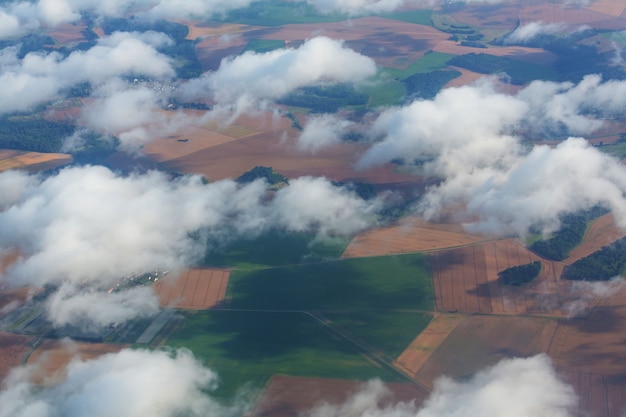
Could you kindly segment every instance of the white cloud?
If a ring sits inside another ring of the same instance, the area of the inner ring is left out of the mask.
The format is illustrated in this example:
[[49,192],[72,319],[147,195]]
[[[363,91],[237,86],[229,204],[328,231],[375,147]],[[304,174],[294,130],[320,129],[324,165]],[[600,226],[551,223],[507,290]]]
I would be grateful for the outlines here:
[[310,117],[307,121],[297,141],[297,145],[299,149],[315,153],[319,150],[341,143],[342,136],[353,123],[343,119],[337,115],[329,114],[324,114]]
[[626,201],[622,196],[626,191],[626,172],[619,161],[599,152],[581,139],[571,138],[554,149],[541,145],[528,152],[513,132],[527,130],[531,125],[536,129],[563,129],[567,132],[591,132],[602,124],[593,115],[595,111],[618,113],[623,108],[626,83],[618,81],[601,83],[599,76],[588,76],[576,85],[565,83],[536,82],[512,97],[499,93],[488,83],[482,82],[476,85],[444,90],[431,101],[417,101],[401,108],[390,109],[382,113],[374,123],[371,132],[374,137],[383,137],[360,158],[359,167],[365,167],[398,159],[422,161],[424,174],[441,179],[441,183],[429,189],[420,202],[419,211],[430,219],[451,208],[474,232],[526,234],[530,227],[539,227],[547,233],[559,228],[559,214],[586,209],[598,204],[611,208],[622,225],[626,226]]
[[494,366],[479,372],[467,381],[458,382],[446,377],[441,378],[435,382],[434,390],[421,407],[411,402],[405,403],[401,402],[381,408],[380,401],[388,393],[382,383],[369,383],[362,390],[343,404],[333,406],[325,404],[306,413],[306,417],[337,417],[341,416],[384,417],[453,417],[472,416],[495,417],[507,416],[524,417],[570,417],[574,415],[577,398],[572,388],[559,379],[547,355],[539,355],[534,357],[503,360]]
[[[187,266],[205,256],[207,240],[222,242],[242,236],[257,235],[269,229],[312,232],[322,234],[353,234],[373,224],[381,203],[375,200],[366,202],[345,189],[332,186],[326,179],[303,177],[293,181],[270,197],[262,180],[242,186],[230,180],[204,184],[200,176],[187,176],[174,180],[159,172],[121,177],[103,167],[89,166],[78,168],[68,168],[49,178],[30,177],[23,173],[8,172],[0,173],[0,195],[6,196],[0,215],[0,249],[18,250],[21,257],[7,269],[1,279],[10,284],[40,286],[48,283],[62,286],[47,306],[50,319],[58,324],[84,319],[96,325],[105,325],[127,317],[154,313],[156,301],[143,292],[106,294],[106,290],[123,277],[156,269],[173,270]],[[119,308],[99,308],[119,303]]]
[[0,51],[0,83],[5,86],[0,92],[0,113],[27,110],[37,105],[51,100],[58,96],[61,90],[85,81],[98,84],[122,75],[142,74],[157,78],[169,78],[175,75],[169,58],[157,52],[155,47],[169,41],[164,35],[151,33],[145,34],[119,32],[99,40],[97,44],[88,50],[74,52],[65,58],[56,53],[43,54],[39,53],[29,53],[21,60],[17,58],[17,50],[13,48],[6,48]]
[[519,26],[504,39],[505,43],[511,44],[528,42],[540,35],[561,33],[566,31],[571,32],[572,30],[568,30],[568,26],[564,23],[545,23],[541,21],[534,21]]
[[227,407],[212,399],[206,392],[214,389],[217,384],[217,375],[197,361],[189,351],[182,349],[171,354],[163,351],[132,350],[126,349],[116,353],[107,354],[90,361],[73,360],[67,367],[65,380],[51,387],[38,387],[27,380],[28,373],[23,370],[14,371],[8,378],[5,388],[0,394],[0,417],[81,417],[87,415],[94,417],[115,417],[119,416],[136,417],[171,417],[179,415],[194,417],[217,415],[226,417],[239,415],[245,411],[246,404],[242,403]]
[[317,37],[307,41],[297,49],[285,48],[264,53],[247,52],[239,56],[227,58],[222,61],[218,70],[193,81],[182,87],[182,94],[191,99],[212,97],[218,103],[224,105],[233,105],[241,109],[252,107],[260,101],[277,99],[300,87],[324,81],[335,82],[360,82],[377,73],[374,61],[344,46],[342,42],[325,37]]

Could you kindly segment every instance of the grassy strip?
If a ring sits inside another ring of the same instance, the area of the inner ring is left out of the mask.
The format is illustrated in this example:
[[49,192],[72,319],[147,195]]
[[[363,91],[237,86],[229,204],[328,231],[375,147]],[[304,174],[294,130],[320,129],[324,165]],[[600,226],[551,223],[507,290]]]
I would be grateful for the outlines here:
[[280,310],[305,310],[309,311],[332,310],[407,309],[429,310],[433,308],[433,290],[426,256],[418,254],[346,259],[338,261],[249,271],[235,271],[230,278],[229,294],[232,308]]

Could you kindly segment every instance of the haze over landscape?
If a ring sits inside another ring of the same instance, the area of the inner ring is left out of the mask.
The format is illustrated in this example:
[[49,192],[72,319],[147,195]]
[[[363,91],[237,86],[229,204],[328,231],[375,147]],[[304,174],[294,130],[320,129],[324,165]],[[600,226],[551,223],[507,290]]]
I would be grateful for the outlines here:
[[413,416],[622,417],[626,412],[626,285],[626,67],[622,56],[626,40],[626,0],[211,0],[0,0],[0,286],[0,416],[221,416],[284,417]]

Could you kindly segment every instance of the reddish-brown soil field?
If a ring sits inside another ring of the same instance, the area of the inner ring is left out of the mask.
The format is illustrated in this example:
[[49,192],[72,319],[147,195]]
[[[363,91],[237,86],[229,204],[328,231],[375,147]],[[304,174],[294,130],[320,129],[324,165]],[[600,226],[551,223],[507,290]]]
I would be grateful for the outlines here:
[[597,251],[603,247],[610,244],[626,235],[626,230],[618,228],[615,222],[615,218],[611,212],[599,218],[592,223],[588,230],[582,243],[571,251],[570,255],[565,262],[570,264]]
[[586,9],[600,13],[616,17],[622,16],[626,7],[626,2],[623,0],[595,0],[590,4],[586,6]]
[[549,346],[557,325],[554,320],[545,318],[513,317],[507,316],[471,316],[459,323],[456,327],[424,364],[417,374],[417,381],[432,389],[434,380],[443,375],[455,378],[464,378],[483,368],[494,364],[505,357],[525,357],[546,352]]
[[617,293],[608,298],[595,302],[595,307],[586,315],[582,318],[564,320],[560,322],[549,352],[560,369],[564,369],[583,372],[613,376],[626,376],[626,355],[624,355],[624,340],[626,340],[626,288],[621,288]]
[[509,46],[505,47],[495,46],[491,46],[487,48],[475,48],[461,45],[455,41],[445,40],[438,43],[432,50],[439,52],[457,55],[461,55],[471,53],[483,53],[498,56],[502,56],[523,61],[544,65],[548,65],[553,64],[556,60],[556,56],[553,54],[540,48],[534,48],[518,46]]
[[520,10],[524,3],[519,1],[513,2],[503,2],[499,4],[474,7],[464,7],[457,11],[449,13],[457,22],[461,22],[470,25],[485,28],[511,30],[515,29]]
[[171,306],[186,309],[205,309],[219,306],[225,298],[230,272],[222,269],[189,269],[180,274],[180,276],[174,280],[168,279],[158,281],[155,285],[155,291],[159,297],[161,306]]
[[[599,2],[589,8],[585,8],[572,6],[565,6],[561,3],[550,3],[542,2],[539,4],[526,5],[521,11],[519,16],[521,24],[525,24],[536,21],[541,21],[545,23],[566,23],[570,25],[587,25],[596,29],[615,30],[621,30],[626,29],[626,20],[618,16],[611,15],[620,8],[616,6],[608,7]],[[617,1],[611,3],[619,3],[623,6],[623,1]]]
[[30,356],[27,363],[36,365],[36,370],[34,378],[37,383],[52,383],[57,382],[63,375],[66,367],[71,360],[78,357],[82,360],[88,360],[93,359],[108,353],[115,353],[128,346],[120,345],[97,343],[84,343],[46,339]]
[[359,156],[366,148],[363,144],[346,143],[321,151],[314,155],[298,150],[292,140],[283,138],[284,130],[275,130],[261,133],[198,151],[198,152],[164,162],[165,166],[175,171],[185,173],[200,173],[212,180],[237,177],[256,166],[270,166],[287,177],[294,178],[307,175],[322,176],[335,180],[368,182],[373,184],[406,183],[417,183],[421,180],[412,175],[395,172],[393,163],[363,171],[358,171],[353,167]]
[[20,365],[24,356],[30,349],[29,345],[32,340],[32,336],[18,335],[4,332],[0,332],[0,384],[13,368]]
[[415,378],[420,369],[430,356],[443,342],[458,325],[466,319],[464,315],[441,314],[436,313],[435,317],[429,324],[414,340],[396,360],[394,366],[410,377]]
[[244,33],[252,30],[259,29],[259,27],[242,24],[230,23],[207,23],[190,21],[181,21],[180,23],[188,26],[189,32],[186,39],[191,40],[196,40],[200,38],[218,37],[226,35],[234,35]]
[[290,24],[277,28],[263,29],[249,34],[266,39],[277,39],[289,42],[296,42],[312,38],[316,36],[326,36],[334,39],[346,41],[346,45],[354,50],[370,57],[383,66],[401,68],[405,67],[433,48],[440,42],[448,38],[450,35],[428,26],[409,23],[379,17],[367,17],[338,22],[315,24]]
[[571,283],[558,281],[563,265],[557,262],[543,261],[543,270],[540,276],[532,283],[522,288],[517,288],[499,284],[498,273],[507,268],[540,260],[538,256],[527,250],[518,239],[507,239],[473,245],[462,248],[438,252],[431,254],[431,264],[437,310],[442,311],[501,314],[545,314],[562,316],[568,314],[563,310],[565,301],[570,294]]
[[17,307],[25,302],[32,290],[28,287],[21,287],[23,288],[11,289],[6,289],[0,290],[0,317],[4,316]]
[[23,152],[21,151],[0,151],[0,172],[11,169],[24,169],[30,171],[35,171],[51,169],[68,164],[72,162],[72,156],[68,154],[56,153]]
[[213,71],[218,69],[223,58],[239,55],[244,49],[248,42],[246,39],[238,34],[231,36],[216,36],[207,38],[197,43],[195,50],[203,71]]
[[[305,415],[316,407],[325,403],[333,405],[340,405],[363,387],[363,382],[357,381],[298,377],[282,375],[274,375],[267,385],[265,390],[252,413],[252,417],[296,417]],[[428,395],[426,391],[413,384],[390,383],[385,385],[391,393],[390,397],[382,399],[380,406],[390,405],[396,401],[402,401],[406,402],[413,401],[417,404],[421,404]]]
[[430,223],[418,218],[407,218],[392,226],[369,230],[356,236],[342,254],[343,258],[367,256],[372,256],[425,251],[462,246],[486,240],[484,236],[471,235],[464,232],[460,225]]
[[86,25],[82,22],[77,24],[61,24],[54,27],[46,31],[47,35],[51,37],[56,43],[60,45],[64,45],[72,43],[78,43],[86,40],[82,32],[82,31],[86,29]]
[[609,377],[587,373],[566,371],[560,373],[563,380],[572,386],[578,395],[577,417],[586,417],[590,416],[599,417],[623,417],[626,406],[626,378],[622,377]]

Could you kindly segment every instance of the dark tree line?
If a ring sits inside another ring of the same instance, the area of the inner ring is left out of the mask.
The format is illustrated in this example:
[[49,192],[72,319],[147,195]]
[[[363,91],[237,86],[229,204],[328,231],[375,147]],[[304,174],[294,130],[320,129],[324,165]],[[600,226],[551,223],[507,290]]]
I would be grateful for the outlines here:
[[343,107],[353,105],[365,105],[370,97],[366,94],[357,92],[352,85],[345,83],[326,86],[313,86],[303,87],[292,93],[278,100],[277,103],[290,106],[309,108],[315,113],[332,113],[336,112]]
[[499,272],[499,279],[503,284],[513,286],[521,286],[530,282],[536,278],[540,273],[542,269],[542,265],[540,261],[536,261],[531,263],[512,267]]
[[610,245],[606,246],[586,257],[581,259],[566,267],[563,272],[562,278],[570,280],[595,281],[605,281],[623,273],[626,266],[626,238],[622,238]]
[[580,244],[584,237],[587,228],[588,222],[607,213],[607,209],[600,207],[573,214],[568,214],[561,217],[561,227],[550,239],[544,240],[539,240],[530,245],[529,249],[542,257],[547,259],[560,261],[566,259],[569,255],[570,251]]
[[458,71],[452,70],[439,70],[426,73],[417,73],[406,78],[403,82],[409,96],[426,99],[430,99],[436,96],[439,91],[450,81],[460,76],[462,74]]

